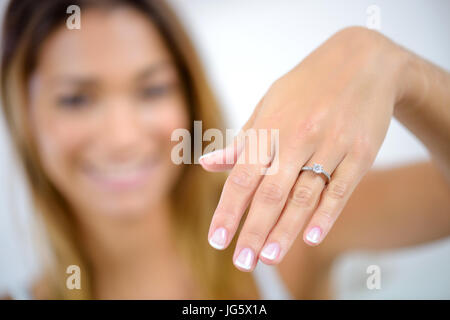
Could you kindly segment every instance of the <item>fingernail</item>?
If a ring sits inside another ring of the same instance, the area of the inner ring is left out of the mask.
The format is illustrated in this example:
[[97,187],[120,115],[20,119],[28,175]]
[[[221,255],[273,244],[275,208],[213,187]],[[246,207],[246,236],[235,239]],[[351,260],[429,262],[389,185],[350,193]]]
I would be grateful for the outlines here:
[[225,246],[227,239],[227,231],[225,228],[221,227],[217,229],[216,229],[212,236],[209,240],[210,245],[216,249],[220,250],[225,248]]
[[278,243],[274,242],[271,243],[265,246],[261,253],[261,256],[269,260],[275,260],[277,257],[280,251],[280,247]]
[[318,227],[313,227],[308,233],[306,237],[307,240],[312,243],[318,243],[320,239],[320,237],[322,233],[321,229]]
[[218,154],[218,153],[222,151],[222,149],[221,149],[211,152],[207,153],[199,157],[199,162],[202,163],[202,162],[206,164],[212,164],[216,162],[214,156]]
[[248,248],[243,248],[245,249],[242,249],[237,258],[235,262],[236,266],[247,270],[251,269],[253,263],[254,255],[253,251],[252,250]]

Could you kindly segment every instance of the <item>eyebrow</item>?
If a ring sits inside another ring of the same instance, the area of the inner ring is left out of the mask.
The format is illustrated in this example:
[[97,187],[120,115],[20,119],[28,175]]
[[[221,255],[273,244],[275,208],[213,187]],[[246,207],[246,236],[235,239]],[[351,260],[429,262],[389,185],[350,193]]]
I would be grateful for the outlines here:
[[141,80],[150,77],[154,75],[161,70],[173,68],[174,66],[173,62],[170,60],[164,60],[157,63],[153,64],[146,68],[137,75],[136,80]]
[[[57,76],[50,81],[55,82],[59,84],[63,83],[74,84],[80,86],[92,86],[96,84],[97,80],[93,77],[88,76],[69,75]],[[152,64],[146,67],[141,71],[139,73],[135,78],[136,82],[153,76],[162,70],[174,67],[173,61],[169,60],[164,60]]]

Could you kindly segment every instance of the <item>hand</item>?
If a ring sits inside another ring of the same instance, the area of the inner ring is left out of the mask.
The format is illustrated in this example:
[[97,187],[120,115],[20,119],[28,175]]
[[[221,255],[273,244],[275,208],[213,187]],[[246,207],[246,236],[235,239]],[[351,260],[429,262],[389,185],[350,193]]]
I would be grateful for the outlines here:
[[[275,82],[261,100],[243,130],[254,129],[279,129],[278,150],[272,154],[272,163],[268,166],[261,163],[250,163],[238,160],[248,155],[253,147],[246,139],[243,144],[233,144],[222,150],[203,156],[199,161],[206,170],[217,171],[232,169],[226,182],[218,205],[213,217],[208,236],[211,245],[222,250],[228,246],[237,229],[246,209],[250,205],[247,217],[238,238],[233,259],[237,268],[243,271],[252,271],[258,258],[268,264],[276,264],[281,261],[307,222],[302,239],[309,245],[317,245],[322,242],[341,212],[357,184],[370,168],[385,137],[393,113],[394,107],[402,92],[399,79],[403,64],[402,50],[379,33],[364,28],[352,27],[339,32],[328,40],[292,70]],[[332,176],[329,184],[323,174],[300,170],[305,166],[312,166],[319,163]],[[277,170],[271,175],[264,174],[273,164],[277,157]],[[224,164],[226,154],[232,154],[233,164]]]

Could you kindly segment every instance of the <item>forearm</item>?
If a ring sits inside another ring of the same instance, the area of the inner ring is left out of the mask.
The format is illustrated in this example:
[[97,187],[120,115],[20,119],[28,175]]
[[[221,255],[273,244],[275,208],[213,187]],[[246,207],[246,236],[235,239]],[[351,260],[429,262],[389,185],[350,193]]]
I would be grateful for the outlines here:
[[335,256],[344,251],[352,249],[373,250],[393,248],[412,245],[433,240],[450,235],[450,188],[443,178],[441,172],[431,163],[420,163],[399,168],[380,171],[372,171],[367,174],[355,190],[332,231],[322,245],[325,253],[329,256]]
[[450,73],[430,63],[395,44],[391,43],[383,48],[389,51],[384,55],[393,58],[383,72],[392,75],[391,84],[397,91],[393,115],[419,139],[423,142],[431,154],[433,162],[420,164],[382,171],[372,171],[364,177],[354,192],[326,241],[322,243],[322,250],[326,257],[333,257],[343,251],[350,249],[382,249],[406,246],[433,240],[450,235]]
[[423,142],[430,152],[432,157],[450,184],[450,74],[444,70],[428,62],[412,53],[400,48],[402,58],[405,62],[401,79],[402,84],[398,102],[394,108],[394,116]]

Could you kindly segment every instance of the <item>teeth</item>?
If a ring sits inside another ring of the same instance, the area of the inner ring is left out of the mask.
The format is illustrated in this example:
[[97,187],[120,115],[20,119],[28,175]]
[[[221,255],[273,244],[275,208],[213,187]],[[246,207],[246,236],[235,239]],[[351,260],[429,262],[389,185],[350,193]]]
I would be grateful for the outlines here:
[[142,172],[142,168],[136,168],[134,169],[126,169],[114,170],[100,171],[99,174],[109,179],[124,179],[133,177],[138,175]]
[[147,164],[132,162],[134,163],[129,163],[118,165],[94,166],[91,167],[92,171],[95,175],[101,176],[106,179],[115,179],[119,180],[124,179],[131,179],[142,174],[143,171],[145,171]]
[[101,174],[106,175],[126,175],[136,173],[142,170],[143,166],[138,166],[132,165],[134,166],[124,166],[106,167],[96,168],[96,171]]

